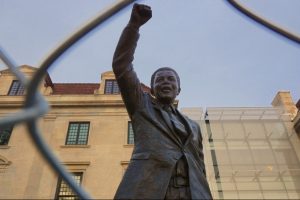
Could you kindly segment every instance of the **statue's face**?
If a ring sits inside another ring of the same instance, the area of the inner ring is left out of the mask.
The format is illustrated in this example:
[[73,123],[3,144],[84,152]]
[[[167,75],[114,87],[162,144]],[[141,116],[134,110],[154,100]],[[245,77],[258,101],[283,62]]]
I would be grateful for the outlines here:
[[163,103],[164,104],[169,104],[173,103],[173,102],[178,94],[179,94],[180,90],[178,86],[178,81],[176,76],[174,72],[169,70],[165,70],[157,72],[154,78],[153,87],[153,94],[155,95],[159,102]]

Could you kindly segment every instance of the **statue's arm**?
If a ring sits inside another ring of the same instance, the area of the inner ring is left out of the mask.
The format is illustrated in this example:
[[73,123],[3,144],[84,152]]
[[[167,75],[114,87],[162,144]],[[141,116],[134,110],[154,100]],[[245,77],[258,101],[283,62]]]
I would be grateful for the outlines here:
[[150,7],[144,5],[134,4],[129,22],[123,31],[120,38],[118,43],[113,57],[113,61],[112,65],[121,93],[123,99],[130,117],[132,116],[138,107],[142,102],[142,92],[140,82],[133,68],[134,53],[136,48],[139,35],[139,28],[150,19],[152,15]]

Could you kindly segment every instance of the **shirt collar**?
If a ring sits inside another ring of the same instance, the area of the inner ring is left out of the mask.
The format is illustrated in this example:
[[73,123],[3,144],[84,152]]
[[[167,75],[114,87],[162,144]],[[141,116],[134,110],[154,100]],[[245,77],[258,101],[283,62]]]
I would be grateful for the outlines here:
[[155,105],[168,112],[173,112],[171,113],[176,114],[176,110],[173,104],[163,104],[159,102],[156,98],[152,98],[152,101]]

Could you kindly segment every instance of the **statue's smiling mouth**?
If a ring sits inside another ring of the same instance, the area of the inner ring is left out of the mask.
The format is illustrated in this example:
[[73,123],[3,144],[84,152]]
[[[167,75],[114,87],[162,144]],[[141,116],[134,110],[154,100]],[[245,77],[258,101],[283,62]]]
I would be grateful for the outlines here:
[[167,93],[171,91],[173,89],[171,87],[167,86],[163,86],[161,89],[162,92],[166,92]]

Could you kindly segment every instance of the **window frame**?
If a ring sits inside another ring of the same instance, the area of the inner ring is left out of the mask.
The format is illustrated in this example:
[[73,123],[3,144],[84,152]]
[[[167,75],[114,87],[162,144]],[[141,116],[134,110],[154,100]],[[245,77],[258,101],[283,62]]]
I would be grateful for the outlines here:
[[13,126],[9,126],[11,127],[5,127],[0,129],[0,134],[1,132],[0,137],[1,138],[2,134],[3,131],[8,130],[9,134],[9,136],[5,139],[7,140],[6,143],[1,144],[1,140],[0,141],[0,146],[3,146],[8,145],[8,144],[10,140],[11,134],[12,136]]
[[[78,195],[76,195],[76,194],[70,187],[67,183],[66,184],[60,175],[58,178],[57,185],[56,189],[55,200],[58,200],[60,198],[71,198],[73,197],[75,199],[79,199]],[[68,195],[60,196],[61,189],[62,185],[63,182],[67,187],[69,192],[70,190],[73,194],[72,195]],[[71,176],[73,176],[73,178],[77,175],[79,175],[80,178],[79,185],[82,185],[83,177],[83,172],[79,171],[77,172],[71,172]]]
[[[88,121],[80,121],[78,122],[69,122],[66,138],[65,143],[65,145],[87,145],[88,143],[89,136],[90,126],[90,122]],[[83,144],[78,144],[79,140],[80,126],[83,124],[88,124],[87,134],[85,143]],[[76,139],[75,144],[70,144],[68,138],[69,140],[70,133],[70,129],[72,124],[79,124],[78,129],[76,133]]]
[[[10,88],[7,95],[10,96],[20,96],[24,95],[25,91],[25,88],[19,80],[13,80],[11,84]],[[13,88],[16,87],[16,89]],[[15,91],[15,92],[12,91],[16,90]]]
[[[128,121],[127,136],[127,144],[130,145],[134,145],[134,133],[132,125],[132,122],[130,121]],[[131,136],[133,137],[130,137]]]
[[[115,95],[120,94],[120,89],[118,85],[117,80],[113,79],[106,79],[105,81],[104,94],[110,94],[114,95],[115,93]],[[108,83],[110,83],[111,81],[111,88],[108,88]],[[115,92],[115,89],[117,89],[117,92]]]

